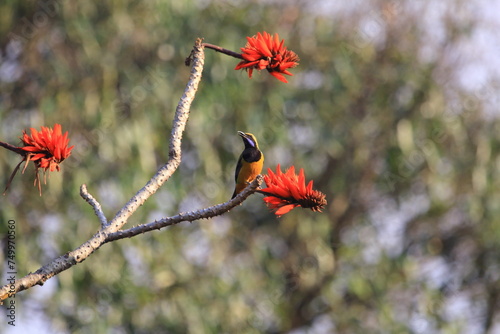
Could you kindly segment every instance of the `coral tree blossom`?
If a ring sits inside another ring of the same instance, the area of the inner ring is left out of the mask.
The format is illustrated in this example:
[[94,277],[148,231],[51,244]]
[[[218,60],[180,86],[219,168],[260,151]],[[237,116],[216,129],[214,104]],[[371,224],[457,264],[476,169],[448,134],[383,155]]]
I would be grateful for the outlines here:
[[292,76],[292,74],[287,70],[298,65],[299,57],[292,51],[287,49],[284,45],[284,40],[280,41],[277,33],[273,36],[266,32],[260,33],[252,37],[247,37],[247,43],[245,47],[241,48],[243,60],[235,67],[235,70],[246,69],[250,78],[252,77],[253,69],[261,70],[263,69],[267,69],[269,73],[281,81],[287,83],[287,81],[283,75],[284,74]]
[[258,191],[267,196],[263,199],[272,210],[275,210],[275,215],[278,217],[290,211],[294,208],[300,206],[304,208],[309,208],[313,211],[320,211],[327,203],[325,196],[322,192],[313,189],[313,181],[311,180],[306,187],[305,182],[305,176],[302,167],[297,176],[293,165],[284,173],[282,172],[279,163],[275,173],[270,169],[268,169],[268,175],[263,176],[267,187]]
[[68,137],[68,132],[62,134],[62,128],[60,124],[55,124],[53,129],[42,126],[40,132],[33,128],[31,128],[31,135],[28,135],[25,130],[21,139],[24,145],[25,146],[20,148],[27,153],[26,159],[34,162],[37,169],[40,168],[51,171],[60,170],[59,164],[69,156],[74,146],[68,147],[69,140]]
[[55,124],[53,128],[45,127],[41,126],[41,132],[31,127],[31,135],[23,130],[23,136],[20,138],[24,146],[20,147],[16,147],[6,143],[0,142],[0,145],[23,156],[23,160],[18,164],[9,179],[6,189],[8,188],[13,178],[17,172],[22,162],[27,161],[23,171],[25,170],[29,161],[33,162],[36,170],[35,185],[38,185],[41,195],[41,185],[38,172],[40,168],[46,171],[60,171],[60,163],[69,157],[74,146],[68,147],[69,140],[67,131],[64,135],[60,124]]

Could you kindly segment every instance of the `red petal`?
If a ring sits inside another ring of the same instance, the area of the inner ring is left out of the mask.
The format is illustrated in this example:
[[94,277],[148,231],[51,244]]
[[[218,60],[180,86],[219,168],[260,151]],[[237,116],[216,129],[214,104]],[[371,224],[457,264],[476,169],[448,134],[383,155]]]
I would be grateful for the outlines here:
[[270,72],[270,74],[279,80],[285,83],[289,83],[288,82],[284,76],[278,72],[274,71],[272,72]]
[[290,204],[282,207],[277,210],[276,209],[275,215],[279,217],[289,212],[297,206],[299,205],[294,204]]

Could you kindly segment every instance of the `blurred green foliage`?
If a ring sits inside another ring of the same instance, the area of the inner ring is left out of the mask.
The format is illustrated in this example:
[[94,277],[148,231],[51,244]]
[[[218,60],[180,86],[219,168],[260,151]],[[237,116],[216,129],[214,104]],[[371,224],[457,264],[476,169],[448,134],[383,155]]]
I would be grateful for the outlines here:
[[[102,204],[109,219],[168,159],[168,138],[174,111],[190,73],[183,63],[197,37],[235,51],[246,44],[245,37],[260,31],[277,32],[302,59],[286,85],[262,71],[249,80],[246,73],[232,70],[238,61],[206,49],[205,71],[183,140],[183,162],[173,178],[134,215],[127,226],[226,201],[232,193],[235,162],[242,148],[237,130],[255,133],[266,156],[265,167],[302,167],[318,189],[326,193],[329,204],[322,214],[297,209],[277,220],[257,195],[227,214],[212,220],[185,224],[105,245],[85,262],[17,296],[19,322],[26,324],[38,317],[49,332],[82,333],[455,333],[487,332],[499,326],[500,193],[499,180],[500,122],[485,118],[483,102],[494,94],[487,84],[480,94],[464,90],[454,78],[459,70],[458,44],[469,39],[475,20],[455,19],[452,13],[462,2],[450,0],[442,16],[430,25],[421,18],[434,9],[424,2],[368,1],[364,7],[329,13],[325,2],[289,1],[136,1],[71,2],[47,1],[5,1],[0,4],[0,139],[16,145],[22,129],[61,123],[76,147],[60,173],[51,173],[41,198],[32,184],[32,168],[17,176],[8,193],[0,198],[0,232],[5,232],[7,219],[16,220],[16,254],[19,277],[85,242],[100,226],[90,207],[78,195],[82,182]],[[0,153],[1,184],[5,184],[19,157],[3,149]]]

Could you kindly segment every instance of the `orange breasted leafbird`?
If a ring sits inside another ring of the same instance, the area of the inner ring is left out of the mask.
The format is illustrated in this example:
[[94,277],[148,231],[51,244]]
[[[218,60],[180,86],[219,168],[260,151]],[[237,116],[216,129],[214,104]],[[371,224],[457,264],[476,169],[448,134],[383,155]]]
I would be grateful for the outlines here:
[[259,150],[258,143],[254,135],[250,133],[246,133],[238,131],[239,136],[241,136],[245,147],[238,161],[235,172],[235,180],[236,184],[232,199],[240,192],[261,173],[263,167],[264,157],[263,153]]

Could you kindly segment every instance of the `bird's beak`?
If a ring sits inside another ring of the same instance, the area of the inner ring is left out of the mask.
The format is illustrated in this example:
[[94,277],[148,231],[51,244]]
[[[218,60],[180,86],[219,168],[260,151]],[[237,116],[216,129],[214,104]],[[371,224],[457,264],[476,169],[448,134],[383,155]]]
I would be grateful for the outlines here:
[[244,144],[245,142],[245,147],[254,147],[258,148],[256,141],[252,134],[248,134],[241,131],[238,131],[238,135],[242,137]]

